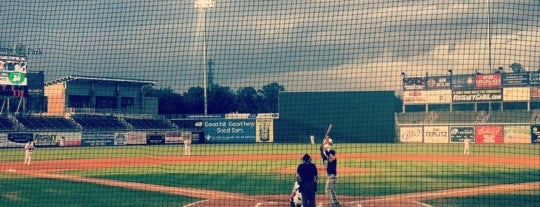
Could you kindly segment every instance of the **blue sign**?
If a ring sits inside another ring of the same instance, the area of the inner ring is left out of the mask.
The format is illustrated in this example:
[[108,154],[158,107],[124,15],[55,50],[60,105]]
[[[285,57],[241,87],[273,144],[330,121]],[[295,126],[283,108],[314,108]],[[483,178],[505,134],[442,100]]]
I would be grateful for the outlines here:
[[452,76],[451,82],[453,83],[451,85],[452,89],[474,89],[475,87],[475,76],[473,75],[454,75],[456,76]]
[[82,133],[81,136],[81,144],[83,147],[100,146],[114,146],[114,137],[115,139],[114,133]]
[[427,84],[426,82],[427,89],[448,89],[450,88],[452,79],[450,77],[446,76],[436,76],[434,77],[429,77],[427,80]]
[[256,125],[256,119],[213,119],[211,120],[205,120],[203,125],[204,127],[205,138],[205,142],[210,143],[256,143],[256,135],[255,131]]
[[505,86],[525,86],[529,85],[530,77],[529,73],[527,72],[523,73],[503,73],[502,76],[502,85]]
[[536,86],[540,85],[540,73],[538,72],[529,72],[529,84],[535,86]]
[[540,125],[535,125],[531,126],[531,141],[533,144],[540,143]]
[[404,90],[424,90],[426,85],[426,78],[424,77],[414,77],[412,78],[404,78],[403,80],[403,84]]
[[451,143],[455,143],[462,142],[466,139],[474,140],[471,142],[474,142],[475,138],[475,130],[474,126],[451,126],[449,132],[450,130],[450,139]]
[[8,133],[8,140],[12,142],[21,143],[25,143],[29,141],[33,141],[33,133]]
[[165,134],[147,134],[146,137],[146,141],[147,145],[154,145],[161,144],[165,144]]

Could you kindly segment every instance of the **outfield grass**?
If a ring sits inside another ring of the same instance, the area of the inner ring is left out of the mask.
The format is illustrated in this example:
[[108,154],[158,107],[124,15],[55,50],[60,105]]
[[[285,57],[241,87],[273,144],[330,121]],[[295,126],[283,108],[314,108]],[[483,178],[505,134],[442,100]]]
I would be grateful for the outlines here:
[[[318,157],[318,146],[303,144],[285,144],[270,143],[266,144],[215,144],[193,145],[192,155],[258,155],[289,154],[298,155],[298,159],[284,160],[226,161],[201,163],[157,165],[69,171],[63,173],[92,177],[179,187],[190,187],[240,193],[250,195],[289,194],[295,178],[294,173],[274,173],[277,169],[294,168],[299,164],[302,154],[308,152]],[[489,165],[483,164],[466,164],[439,162],[385,161],[375,160],[350,160],[340,160],[338,169],[344,167],[374,170],[368,173],[357,173],[349,175],[340,175],[336,192],[340,195],[363,196],[372,196],[491,185],[540,181],[540,170],[534,167]],[[9,173],[0,172],[0,206],[32,206],[36,200],[48,200],[38,206],[75,206],[75,204],[86,206],[122,206],[145,203],[150,204],[145,206],[179,206],[195,201],[189,198],[82,183],[24,177]],[[163,146],[135,146],[80,148],[40,148],[35,151],[34,160],[55,160],[93,158],[140,157],[157,156],[178,156],[183,154],[183,145],[165,145]],[[338,159],[340,153],[409,154],[458,155],[462,154],[462,146],[457,144],[436,145],[422,144],[337,144],[333,147],[338,150]],[[471,152],[475,155],[493,155],[516,156],[540,156],[540,145],[474,145]],[[467,198],[438,200],[431,201],[436,207],[447,202],[455,206],[466,206],[479,200],[491,201],[491,196],[479,196]],[[0,149],[0,162],[22,162],[24,154],[23,149]],[[505,199],[520,203],[523,199],[535,201],[529,194],[507,194]],[[319,184],[319,194],[324,194],[324,179]],[[115,200],[102,200],[112,196]],[[538,195],[538,191],[531,191],[533,195]]]

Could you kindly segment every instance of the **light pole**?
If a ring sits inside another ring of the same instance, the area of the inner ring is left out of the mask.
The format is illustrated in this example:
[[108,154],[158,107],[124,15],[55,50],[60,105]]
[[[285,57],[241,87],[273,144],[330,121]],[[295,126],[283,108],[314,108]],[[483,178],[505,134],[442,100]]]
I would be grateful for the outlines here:
[[[450,81],[449,79],[450,83],[450,87],[451,93],[453,89],[452,90],[453,84],[452,86],[453,82],[452,84],[453,80],[453,70],[451,69],[449,69],[448,72],[450,76]],[[453,100],[450,101],[450,106],[449,111],[452,112],[453,110],[453,104],[452,102]]]
[[488,26],[487,30],[488,34],[488,61],[489,69],[490,73],[493,68],[492,67],[492,53],[491,55],[492,49],[492,42],[491,27],[491,23],[490,21],[491,17],[490,4],[489,0],[486,0],[487,4],[486,6],[487,8],[487,20]]
[[[206,115],[208,112],[207,89],[208,82],[207,73],[207,69],[206,38],[206,9],[215,7],[215,2],[212,0],[196,0],[195,3],[194,7],[198,9],[198,12],[199,16],[197,20],[197,29],[200,29],[202,34],[198,34],[198,35],[202,35],[203,45],[202,44],[203,54],[203,75],[204,81],[203,79],[204,101],[204,114]],[[202,19],[203,22],[201,26],[199,22]]]
[[406,76],[405,72],[401,72],[402,82],[402,93],[403,91],[402,96],[402,113],[405,113],[406,108],[405,105],[405,98],[404,100],[405,92],[405,80]]

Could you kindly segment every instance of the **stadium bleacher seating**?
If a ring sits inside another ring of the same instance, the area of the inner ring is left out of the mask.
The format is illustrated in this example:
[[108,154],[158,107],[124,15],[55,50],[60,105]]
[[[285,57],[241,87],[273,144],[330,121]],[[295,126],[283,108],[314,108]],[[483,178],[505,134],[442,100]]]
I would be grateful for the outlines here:
[[14,130],[16,128],[15,126],[9,118],[5,116],[0,116],[0,130]]
[[128,123],[131,125],[134,130],[173,130],[175,127],[170,123],[163,119],[143,118],[130,118],[124,117],[123,119]]
[[405,113],[401,113],[397,114],[398,122],[398,123],[403,124],[423,124],[427,114],[426,112],[407,112]]
[[491,112],[483,111],[455,111],[451,112],[449,111],[423,112],[415,112],[397,113],[398,124],[448,124],[467,123],[502,123],[540,123],[540,111],[512,110],[508,110],[506,111],[489,111]]
[[22,124],[23,127],[27,130],[52,131],[77,131],[78,129],[76,125],[69,120],[63,117],[57,116],[42,116],[24,115],[22,116],[17,116],[15,117],[18,122]]
[[493,111],[490,113],[490,117],[487,123],[533,123],[535,122],[535,118],[533,114],[533,112],[524,110],[509,110],[507,111]]
[[437,112],[437,116],[438,118],[433,122],[436,123],[444,124],[449,123],[473,123],[477,122],[478,112],[470,111],[455,111],[451,112],[447,111],[439,111]]
[[71,118],[81,125],[83,131],[119,131],[128,130],[130,129],[117,118],[113,116],[105,115],[72,115]]

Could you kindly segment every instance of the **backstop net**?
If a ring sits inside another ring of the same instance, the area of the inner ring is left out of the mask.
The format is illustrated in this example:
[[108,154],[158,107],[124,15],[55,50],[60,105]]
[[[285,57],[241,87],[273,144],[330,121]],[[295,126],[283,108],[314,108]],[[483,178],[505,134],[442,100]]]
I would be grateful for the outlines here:
[[2,3],[0,52],[0,206],[291,206],[540,206],[540,45],[540,2],[536,0],[504,1],[483,0],[451,1],[387,0],[380,1],[328,0],[265,0],[110,1],[16,0]]

